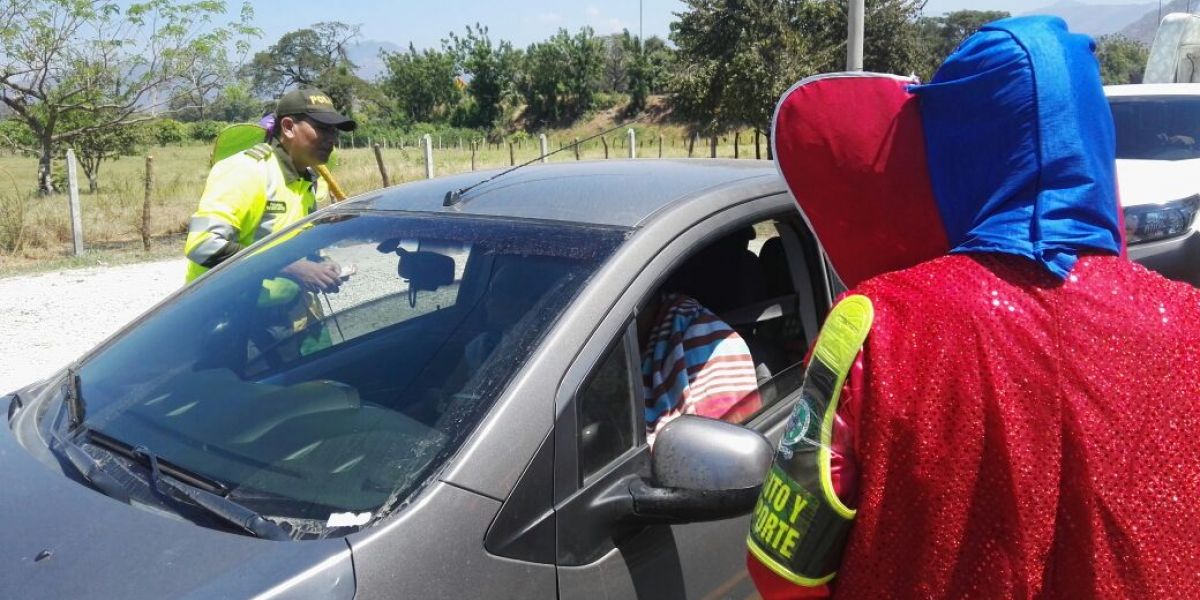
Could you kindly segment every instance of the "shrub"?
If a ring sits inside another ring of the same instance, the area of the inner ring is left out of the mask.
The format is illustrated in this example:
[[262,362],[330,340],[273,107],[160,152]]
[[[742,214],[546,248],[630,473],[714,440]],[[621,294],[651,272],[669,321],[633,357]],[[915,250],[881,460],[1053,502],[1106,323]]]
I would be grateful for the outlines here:
[[151,123],[147,126],[148,136],[150,141],[160,146],[172,145],[181,143],[188,138],[189,130],[187,125],[178,121],[171,119],[161,119]]
[[14,184],[12,192],[0,194],[0,250],[11,253],[19,252],[23,247],[26,235],[27,215],[31,200],[29,196],[17,191]]
[[190,124],[189,136],[192,140],[205,143],[212,143],[218,135],[229,123],[218,121],[207,120],[203,121],[198,121]]

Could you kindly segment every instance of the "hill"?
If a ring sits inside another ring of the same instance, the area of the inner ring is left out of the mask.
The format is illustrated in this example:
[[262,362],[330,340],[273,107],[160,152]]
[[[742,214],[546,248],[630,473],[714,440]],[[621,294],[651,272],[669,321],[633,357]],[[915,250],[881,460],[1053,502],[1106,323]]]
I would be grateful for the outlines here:
[[367,81],[373,81],[385,72],[385,64],[379,55],[381,51],[396,52],[404,50],[401,46],[391,42],[372,40],[368,40],[348,45],[347,56],[356,67],[355,71],[357,75]]
[[[1038,14],[1059,16],[1065,20],[1071,30],[1094,36],[1106,35],[1120,32],[1146,16],[1156,17],[1158,3],[1108,4],[1089,4],[1074,0],[1062,0],[1054,4],[1022,14]],[[1151,28],[1151,38],[1153,35],[1153,28]]]
[[[1122,29],[1119,33],[1150,46],[1152,42],[1160,20],[1157,5],[1154,10],[1150,11],[1135,22]],[[1165,15],[1172,12],[1187,12],[1190,4],[1187,0],[1173,0],[1163,5],[1161,14]]]

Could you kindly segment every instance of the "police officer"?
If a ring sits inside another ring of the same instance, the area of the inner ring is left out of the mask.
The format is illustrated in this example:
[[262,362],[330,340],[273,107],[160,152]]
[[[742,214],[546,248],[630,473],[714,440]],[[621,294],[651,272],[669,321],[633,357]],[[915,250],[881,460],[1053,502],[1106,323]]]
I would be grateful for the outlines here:
[[[218,162],[210,171],[198,209],[190,219],[185,249],[188,260],[186,280],[190,282],[250,244],[294,223],[311,213],[320,201],[329,198],[328,184],[316,174],[314,168],[327,162],[341,131],[354,131],[356,122],[338,112],[327,95],[315,88],[300,88],[284,94],[276,104],[274,128],[269,140]],[[309,291],[330,291],[337,288],[340,274],[336,263],[301,260],[286,267],[281,273]]]

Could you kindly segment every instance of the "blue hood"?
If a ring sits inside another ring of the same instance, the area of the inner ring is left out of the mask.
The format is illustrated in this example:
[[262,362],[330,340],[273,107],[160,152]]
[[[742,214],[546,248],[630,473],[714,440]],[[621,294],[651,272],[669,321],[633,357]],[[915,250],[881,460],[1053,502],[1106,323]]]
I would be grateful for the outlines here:
[[928,85],[912,86],[911,91],[919,98],[932,188],[952,252],[987,252],[1013,254],[1033,259],[1063,279],[1084,250],[1118,254],[1123,248],[1114,175],[1115,141],[1110,109],[1104,96],[1092,40],[1087,36],[1069,33],[1061,18],[1039,16],[1004,19],[986,25],[949,56]]

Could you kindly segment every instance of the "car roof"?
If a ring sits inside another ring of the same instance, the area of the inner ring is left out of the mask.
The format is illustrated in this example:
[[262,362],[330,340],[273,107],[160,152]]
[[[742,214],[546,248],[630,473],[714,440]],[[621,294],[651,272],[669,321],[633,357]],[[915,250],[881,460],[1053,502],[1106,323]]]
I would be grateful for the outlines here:
[[529,165],[468,191],[457,204],[446,208],[442,202],[448,192],[470,186],[500,173],[503,169],[458,174],[386,188],[347,201],[346,208],[441,212],[489,216],[519,217],[632,227],[640,224],[653,214],[683,200],[752,182],[756,184],[777,184],[778,191],[786,190],[773,162],[756,160],[690,159],[639,159],[627,160],[576,161]]
[[1111,85],[1104,87],[1105,95],[1110,98],[1118,98],[1152,96],[1200,96],[1200,83],[1156,83],[1152,84],[1133,84]]

